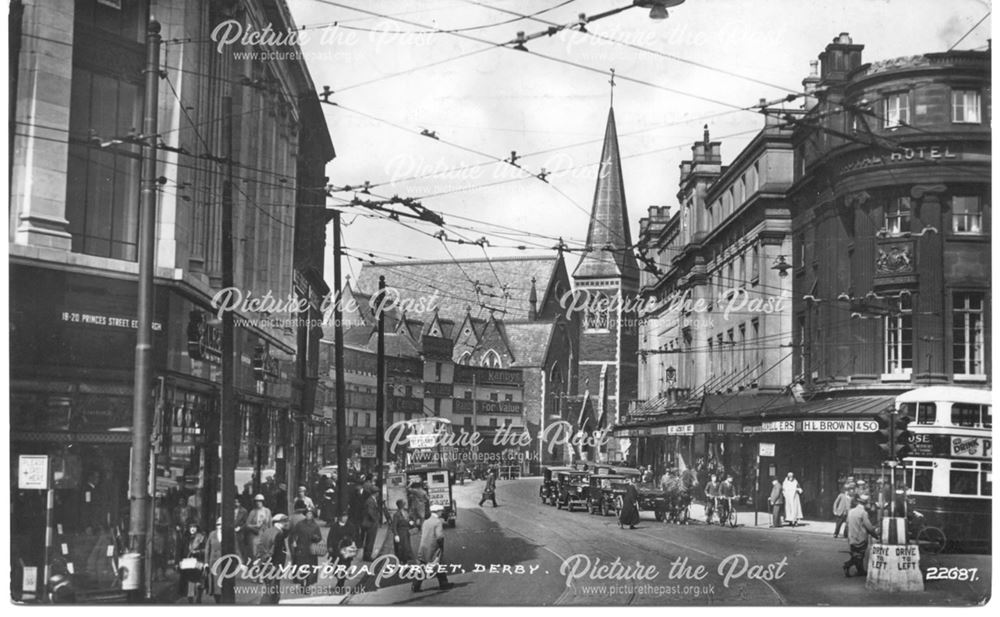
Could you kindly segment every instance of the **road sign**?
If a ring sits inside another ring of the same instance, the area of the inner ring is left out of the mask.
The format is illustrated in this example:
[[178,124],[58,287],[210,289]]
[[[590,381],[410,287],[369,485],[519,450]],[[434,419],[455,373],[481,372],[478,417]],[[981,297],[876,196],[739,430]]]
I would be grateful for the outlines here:
[[373,445],[362,445],[360,449],[360,456],[363,458],[374,458],[376,455],[376,447]]
[[19,489],[26,490],[47,490],[49,487],[49,457],[45,455],[19,455]]
[[760,442],[759,445],[759,457],[775,457],[775,443]]

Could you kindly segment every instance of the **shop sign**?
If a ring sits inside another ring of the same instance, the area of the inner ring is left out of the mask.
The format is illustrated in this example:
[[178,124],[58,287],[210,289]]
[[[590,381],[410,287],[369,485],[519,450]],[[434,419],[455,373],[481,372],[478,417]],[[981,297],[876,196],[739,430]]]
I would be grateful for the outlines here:
[[939,146],[917,146],[904,148],[886,155],[871,153],[860,156],[843,165],[839,171],[841,175],[855,170],[914,161],[936,162],[940,160],[960,158],[956,152],[962,152],[958,144],[947,144]]
[[19,455],[18,478],[18,488],[22,490],[47,490],[49,487],[49,457],[45,455]]
[[991,439],[956,436],[950,437],[950,454],[955,457],[974,458],[984,458],[989,459],[992,455],[992,444]]
[[780,421],[762,422],[760,429],[761,432],[794,432],[796,424],[794,420],[784,420]]
[[690,435],[694,434],[694,424],[687,424],[685,425],[675,425],[667,427],[667,434],[672,435]]
[[518,402],[508,401],[477,401],[477,408],[479,412],[484,413],[515,414],[522,414],[522,404]]
[[408,436],[408,446],[413,449],[430,448],[434,448],[437,442],[437,434],[433,433],[428,434],[412,434]]
[[424,384],[424,396],[432,398],[451,398],[453,395],[453,385],[449,383],[425,382]]
[[522,371],[514,369],[490,369],[479,367],[475,367],[459,365],[455,367],[454,383],[469,383],[497,385],[519,385],[523,384],[523,378]]
[[877,422],[873,420],[802,420],[802,430],[805,432],[873,432],[877,430]]
[[192,360],[202,360],[216,364],[221,363],[221,354],[222,334],[221,329],[208,323],[208,315],[205,311],[195,310],[189,313],[189,321],[187,329],[187,339],[188,353]]
[[423,400],[418,398],[408,397],[401,397],[389,396],[387,399],[389,412],[418,413],[423,411]]
[[[61,320],[65,322],[113,328],[137,330],[138,326],[138,320],[134,318],[129,317],[82,312],[66,311],[61,311]],[[153,331],[156,332],[162,331],[163,327],[161,322],[153,321],[151,325]]]

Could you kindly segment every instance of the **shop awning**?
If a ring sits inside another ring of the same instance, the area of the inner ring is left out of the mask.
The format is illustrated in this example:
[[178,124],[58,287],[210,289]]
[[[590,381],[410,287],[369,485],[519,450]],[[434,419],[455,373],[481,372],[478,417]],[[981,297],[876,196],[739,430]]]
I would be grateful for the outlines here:
[[796,403],[773,407],[753,409],[748,409],[740,413],[740,418],[746,421],[754,419],[787,418],[814,417],[826,418],[859,417],[873,416],[885,410],[893,404],[895,396],[848,396],[850,397],[816,399],[803,403]]

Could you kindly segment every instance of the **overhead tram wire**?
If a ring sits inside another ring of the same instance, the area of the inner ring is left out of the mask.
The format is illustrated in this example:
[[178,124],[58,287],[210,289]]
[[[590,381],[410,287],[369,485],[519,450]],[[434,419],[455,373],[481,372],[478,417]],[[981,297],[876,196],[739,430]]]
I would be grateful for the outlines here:
[[[596,38],[683,63],[702,68],[790,93],[800,94],[800,88],[789,88],[721,68],[688,59],[650,48],[638,45],[593,32],[584,27],[570,29]],[[536,15],[524,15],[518,12],[514,11],[475,0],[460,0],[465,3],[517,16],[551,26],[562,27],[565,25],[543,19],[539,19]]]
[[949,47],[947,51],[951,51],[974,31],[981,24],[991,15],[991,11],[989,11],[952,45]]
[[[754,106],[743,107],[697,94],[680,90],[621,74],[616,73],[616,78],[626,81],[639,84],[734,109],[740,111],[753,111]],[[330,0],[314,0],[320,3],[375,16],[416,27],[427,29],[432,29],[430,26],[386,14],[344,4]],[[602,75],[606,75],[606,71],[601,69],[564,59],[528,50],[523,50],[527,53],[552,61]],[[437,31],[456,37],[491,46],[501,46],[516,51],[512,46],[517,41],[509,41],[505,43],[495,43],[469,34],[448,32],[438,29]],[[621,9],[631,8],[631,4]]]

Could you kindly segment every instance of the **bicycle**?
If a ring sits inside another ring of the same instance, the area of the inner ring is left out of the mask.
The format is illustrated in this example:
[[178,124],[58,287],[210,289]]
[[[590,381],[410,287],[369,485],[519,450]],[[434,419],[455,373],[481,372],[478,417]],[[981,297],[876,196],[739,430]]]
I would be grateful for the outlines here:
[[907,522],[908,532],[909,539],[915,541],[921,551],[926,553],[935,554],[943,552],[948,544],[947,536],[940,528],[933,526],[927,524],[924,516],[917,511],[913,511],[911,520]]
[[737,525],[737,515],[733,503],[734,497],[715,497],[715,510],[717,513],[720,526],[724,526],[727,524],[734,529]]

